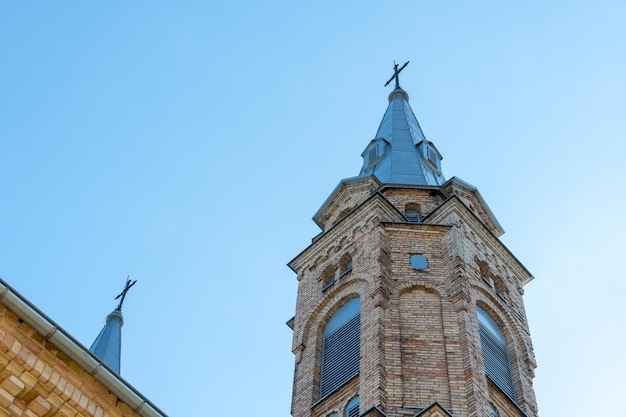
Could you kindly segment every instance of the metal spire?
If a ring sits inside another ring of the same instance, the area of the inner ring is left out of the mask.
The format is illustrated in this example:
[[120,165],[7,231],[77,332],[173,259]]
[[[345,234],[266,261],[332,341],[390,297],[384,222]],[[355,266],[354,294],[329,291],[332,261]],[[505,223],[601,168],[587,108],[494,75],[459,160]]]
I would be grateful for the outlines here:
[[386,82],[384,86],[385,86],[389,85],[395,78],[395,88],[398,89],[400,88],[399,81],[399,73],[408,65],[410,61],[407,61],[399,70],[398,68],[398,64],[394,62],[394,75]]
[[123,302],[128,291],[137,281],[131,281],[128,277],[123,290],[115,299],[121,299],[115,310],[108,315],[106,319],[106,323],[92,345],[89,350],[99,358],[104,363],[117,373],[120,374],[121,350],[121,328],[125,322],[121,311]]
[[394,75],[386,82],[385,87],[395,80],[395,89],[390,93],[388,98],[389,104],[374,138],[368,145],[362,154],[363,164],[359,176],[374,176],[381,182],[385,184],[401,184],[435,186],[442,185],[445,181],[441,168],[442,157],[433,143],[427,140],[409,104],[408,93],[400,87],[399,73],[409,64],[409,60],[401,66],[394,62]]

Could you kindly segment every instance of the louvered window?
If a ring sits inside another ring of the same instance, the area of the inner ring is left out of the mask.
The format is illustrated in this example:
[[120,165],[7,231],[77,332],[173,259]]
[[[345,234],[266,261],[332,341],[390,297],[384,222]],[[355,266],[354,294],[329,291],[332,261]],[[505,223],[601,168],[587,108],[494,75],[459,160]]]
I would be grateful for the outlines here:
[[346,409],[346,417],[359,417],[359,397],[356,397],[349,402]]
[[410,202],[405,205],[405,216],[409,222],[414,222],[416,223],[421,221],[420,211],[420,207],[419,204],[414,202]]
[[377,145],[375,145],[370,148],[368,156],[368,159],[370,163],[378,156],[378,152]]
[[405,215],[408,221],[410,222],[419,223],[420,221],[420,216],[419,212],[412,210],[407,210],[405,213]]
[[323,333],[322,357],[320,385],[320,398],[324,398],[359,373],[360,349],[360,299],[356,298],[351,300],[338,310],[328,322]]
[[508,349],[505,338],[500,329],[493,319],[481,308],[477,307],[479,322],[479,330],[486,375],[504,392],[512,399],[516,402],[516,395]]
[[428,148],[428,153],[427,151],[429,161],[438,169],[439,169],[439,157],[437,153],[433,148],[429,147]]

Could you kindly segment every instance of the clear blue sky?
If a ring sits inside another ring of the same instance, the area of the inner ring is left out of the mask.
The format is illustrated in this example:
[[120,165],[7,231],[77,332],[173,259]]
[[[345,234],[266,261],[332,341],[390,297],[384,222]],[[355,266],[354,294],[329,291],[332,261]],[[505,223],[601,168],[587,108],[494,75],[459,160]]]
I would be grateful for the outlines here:
[[0,276],[88,347],[99,332],[128,273],[137,280],[124,305],[122,376],[171,416],[214,414],[227,416],[237,406],[261,416],[289,416],[292,379],[291,332],[284,322],[294,314],[297,278],[285,265],[319,232],[310,218],[341,179],[359,174],[361,152],[374,135],[388,101],[384,83],[391,75],[393,61],[412,61],[401,77],[425,134],[442,152],[445,177],[457,176],[477,186],[507,232],[501,239],[537,278],[526,286],[525,300],[538,363],[535,386],[541,416],[619,415],[621,392],[626,383],[626,366],[623,358],[625,316],[623,255],[626,224],[624,213],[626,77],[626,3],[619,1],[528,1],[517,4],[494,1],[225,2],[207,1],[5,1],[0,3]]

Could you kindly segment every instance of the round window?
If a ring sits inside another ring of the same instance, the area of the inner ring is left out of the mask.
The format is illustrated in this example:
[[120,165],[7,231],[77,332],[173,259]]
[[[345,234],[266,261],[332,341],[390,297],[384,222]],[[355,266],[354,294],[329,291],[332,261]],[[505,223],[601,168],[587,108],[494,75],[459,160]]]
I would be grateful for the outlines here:
[[416,254],[417,255],[412,255],[410,259],[411,266],[415,269],[419,271],[428,268],[428,261],[426,257],[422,255]]

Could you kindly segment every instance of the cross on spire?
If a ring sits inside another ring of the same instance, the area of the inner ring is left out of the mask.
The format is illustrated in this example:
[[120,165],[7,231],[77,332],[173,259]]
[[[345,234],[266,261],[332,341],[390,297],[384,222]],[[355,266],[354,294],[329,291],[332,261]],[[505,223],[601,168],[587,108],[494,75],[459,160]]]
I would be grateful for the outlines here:
[[408,60],[403,66],[398,69],[398,64],[394,62],[394,74],[385,84],[385,86],[389,85],[395,78],[395,88],[398,89],[400,88],[399,81],[399,73],[409,64]]
[[138,280],[131,282],[128,275],[127,280],[125,286],[123,290],[120,294],[115,297],[115,301],[121,297],[121,299],[118,305],[115,310],[117,311],[121,311],[123,302],[128,291],[137,281]]

